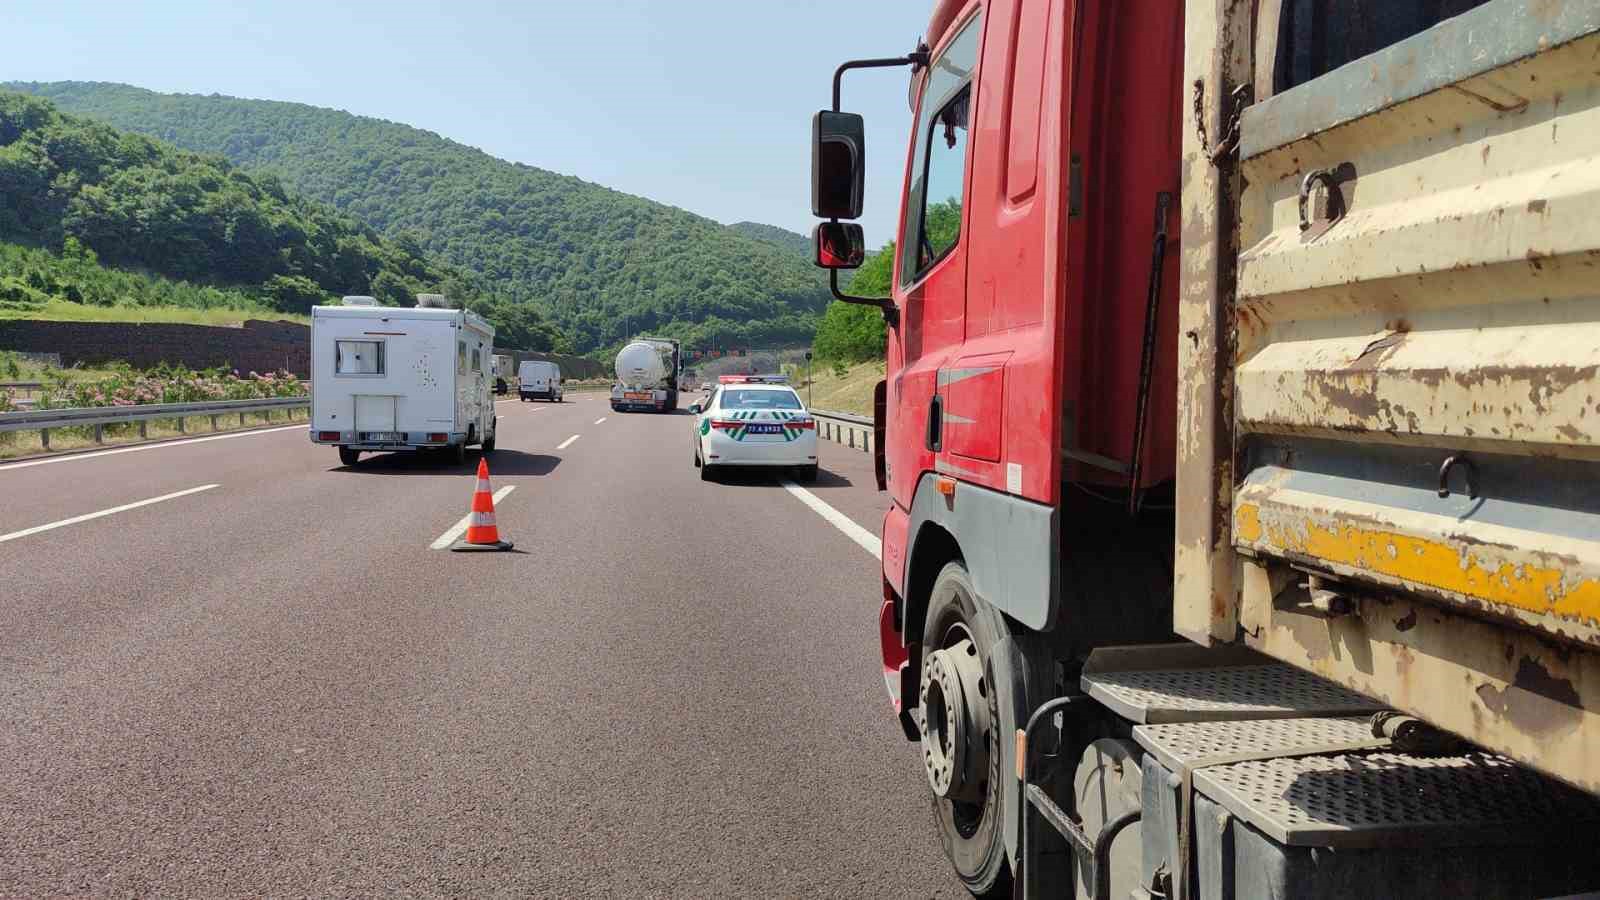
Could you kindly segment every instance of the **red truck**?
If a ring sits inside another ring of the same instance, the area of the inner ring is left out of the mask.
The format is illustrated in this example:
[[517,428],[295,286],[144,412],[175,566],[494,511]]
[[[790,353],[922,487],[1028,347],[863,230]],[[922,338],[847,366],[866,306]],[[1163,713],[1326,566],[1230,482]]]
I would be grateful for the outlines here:
[[[1067,893],[1098,897],[1549,896],[1600,887],[1600,863],[1588,844],[1600,811],[1600,294],[1593,268],[1599,255],[1600,5],[1569,0],[940,0],[914,53],[840,65],[830,107],[813,118],[815,246],[839,300],[880,306],[887,324],[887,374],[875,397],[879,488],[888,491],[879,628],[884,679],[906,738],[919,743],[939,838],[958,876],[975,895]],[[908,67],[913,111],[890,299],[853,297],[840,291],[836,270],[860,264],[864,144],[862,117],[841,110],[843,78],[855,69]]]

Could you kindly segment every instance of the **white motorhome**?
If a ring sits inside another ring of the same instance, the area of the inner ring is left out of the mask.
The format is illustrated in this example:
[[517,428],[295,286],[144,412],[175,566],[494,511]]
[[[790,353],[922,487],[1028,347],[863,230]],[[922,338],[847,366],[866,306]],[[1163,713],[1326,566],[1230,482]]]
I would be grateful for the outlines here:
[[557,402],[563,402],[562,374],[559,365],[552,361],[540,360],[526,360],[521,363],[518,375],[520,401],[528,401],[542,399]]
[[312,309],[311,342],[311,441],[337,446],[342,464],[356,465],[362,452],[446,449],[460,462],[467,446],[477,444],[486,452],[494,450],[496,433],[492,367],[493,327],[471,312],[447,308],[441,295],[419,295],[416,308],[383,307],[369,297],[347,297],[340,306],[319,306]]

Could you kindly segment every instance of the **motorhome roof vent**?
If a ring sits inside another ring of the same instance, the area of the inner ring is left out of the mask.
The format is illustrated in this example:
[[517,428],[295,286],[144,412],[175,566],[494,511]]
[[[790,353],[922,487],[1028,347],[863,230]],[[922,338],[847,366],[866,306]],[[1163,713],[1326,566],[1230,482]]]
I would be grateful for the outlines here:
[[346,296],[342,298],[341,305],[346,306],[352,306],[375,307],[381,305],[375,297],[355,295],[357,296]]
[[446,309],[451,307],[446,296],[442,294],[436,294],[420,293],[416,295],[416,304],[417,308],[431,308]]

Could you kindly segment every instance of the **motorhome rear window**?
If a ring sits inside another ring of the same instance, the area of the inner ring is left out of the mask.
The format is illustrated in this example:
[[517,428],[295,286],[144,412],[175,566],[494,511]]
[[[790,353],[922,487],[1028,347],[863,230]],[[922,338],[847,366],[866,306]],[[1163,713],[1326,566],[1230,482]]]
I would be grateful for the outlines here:
[[336,341],[336,375],[384,375],[384,341]]

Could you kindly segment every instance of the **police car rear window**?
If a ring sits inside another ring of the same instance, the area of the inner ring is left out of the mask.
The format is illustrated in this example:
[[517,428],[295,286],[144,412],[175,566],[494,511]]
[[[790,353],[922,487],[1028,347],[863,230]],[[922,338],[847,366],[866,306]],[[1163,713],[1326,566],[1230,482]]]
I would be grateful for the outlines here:
[[783,390],[724,388],[720,405],[722,409],[766,409],[797,410],[802,408],[798,396],[791,391]]

